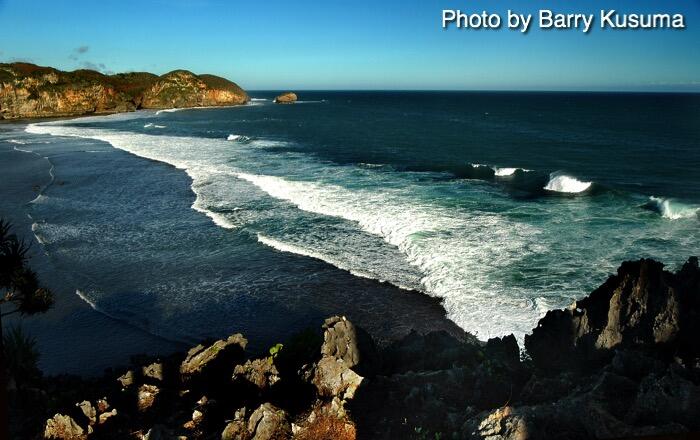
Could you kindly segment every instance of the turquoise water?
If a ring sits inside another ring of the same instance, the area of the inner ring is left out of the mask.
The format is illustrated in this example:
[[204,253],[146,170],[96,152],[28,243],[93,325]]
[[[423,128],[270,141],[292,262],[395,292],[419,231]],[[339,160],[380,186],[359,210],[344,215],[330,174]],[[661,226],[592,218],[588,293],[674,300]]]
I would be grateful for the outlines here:
[[[253,93],[255,100],[247,107],[135,113],[28,125],[23,133],[13,132],[2,141],[47,157],[55,165],[56,179],[31,206],[35,234],[59,266],[72,275],[79,295],[98,310],[167,337],[183,339],[220,334],[229,330],[298,327],[331,311],[360,316],[378,331],[389,335],[398,326],[431,328],[437,321],[432,303],[419,300],[410,291],[441,300],[450,321],[482,338],[514,333],[521,338],[549,308],[565,307],[601,283],[624,260],[653,256],[674,268],[700,251],[699,217],[700,199],[700,95],[481,93],[375,93],[301,92],[301,102],[287,107],[271,104],[271,94]],[[164,175],[185,172],[191,180],[173,187]]]

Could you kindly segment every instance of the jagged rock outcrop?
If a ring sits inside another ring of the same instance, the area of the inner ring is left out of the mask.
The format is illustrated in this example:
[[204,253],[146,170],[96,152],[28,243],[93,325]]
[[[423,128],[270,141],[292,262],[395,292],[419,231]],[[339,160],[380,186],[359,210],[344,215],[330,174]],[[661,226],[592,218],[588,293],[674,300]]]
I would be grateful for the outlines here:
[[691,258],[678,273],[674,274],[663,270],[663,264],[652,260],[644,260],[623,263],[617,273],[584,299],[576,302],[567,309],[548,312],[531,334],[525,337],[526,348],[537,367],[542,369],[583,368],[608,362],[613,355],[613,349],[630,348],[653,351],[679,357],[687,362],[695,362],[700,354],[700,320],[700,275],[697,258]]
[[199,380],[201,382],[214,382],[224,381],[231,377],[231,368],[237,362],[241,361],[244,357],[247,340],[240,334],[235,334],[224,340],[218,340],[208,346],[201,344],[189,350],[186,357],[180,366],[179,371],[184,381],[187,382]]
[[[356,366],[362,357],[359,347],[367,347],[367,353],[375,353],[371,338],[344,318],[334,317],[324,324],[325,344],[316,343],[317,339],[308,335],[274,346],[269,356],[248,359],[245,350],[248,341],[240,334],[194,347],[185,354],[177,354],[165,359],[134,359],[144,364],[134,366],[121,375],[116,374],[96,388],[108,397],[93,398],[62,408],[62,412],[45,422],[45,438],[68,439],[153,439],[160,438],[272,440],[293,438],[292,421],[300,438],[316,438],[319,433],[329,434],[324,438],[351,440],[355,438],[354,425],[343,407],[352,396],[347,387],[360,385],[362,378],[346,365]],[[323,380],[333,384],[342,384],[342,388],[325,395],[305,381],[310,377],[318,377],[317,373],[323,375]],[[324,369],[316,363],[308,363],[312,358],[337,360],[342,369]],[[309,356],[309,349],[317,353]]]
[[296,102],[298,98],[296,94],[292,92],[286,92],[277,96],[274,100],[275,103],[280,104],[291,104]]
[[325,320],[323,327],[324,331],[324,341],[321,347],[321,358],[314,366],[310,379],[311,383],[316,387],[320,396],[332,399],[337,398],[342,402],[352,399],[363,378],[358,372],[368,375],[374,374],[378,370],[379,360],[375,345],[370,336],[362,330],[357,328],[345,317],[335,316]]
[[87,432],[82,428],[69,416],[57,414],[46,422],[44,433],[44,439],[69,440],[86,440],[88,437]]
[[252,440],[283,440],[291,437],[291,426],[288,415],[285,411],[280,409],[269,403],[264,403],[253,412],[250,417],[248,423],[248,431]]
[[270,357],[266,359],[247,360],[245,364],[235,366],[233,376],[233,381],[244,380],[262,390],[270,387],[277,383],[280,379],[280,373]]
[[144,108],[158,108],[239,105],[248,102],[248,95],[236,83],[211,75],[196,75],[188,71],[178,70],[159,76],[145,72],[137,72],[109,75],[90,70],[79,70],[68,72],[27,63],[0,64],[0,119],[72,116],[124,112]]
[[[422,334],[413,332],[383,348],[377,348],[369,336],[344,317],[334,316],[323,323],[323,343],[311,334],[276,345],[269,355],[249,360],[243,354],[244,340],[240,335],[196,347],[185,354],[136,366],[111,383],[107,398],[80,397],[44,423],[45,438],[131,438],[246,439],[293,438],[299,440],[331,438],[336,440],[414,438],[455,438],[499,440],[624,438],[647,435],[700,432],[700,358],[697,351],[700,274],[697,259],[691,258],[678,273],[665,272],[661,264],[648,260],[624,263],[615,275],[572,309],[549,313],[526,342],[533,351],[522,358],[515,337],[508,336],[478,343],[471,337],[460,338],[441,332]],[[148,406],[138,404],[149,392],[155,399]],[[561,361],[571,355],[576,362]]]

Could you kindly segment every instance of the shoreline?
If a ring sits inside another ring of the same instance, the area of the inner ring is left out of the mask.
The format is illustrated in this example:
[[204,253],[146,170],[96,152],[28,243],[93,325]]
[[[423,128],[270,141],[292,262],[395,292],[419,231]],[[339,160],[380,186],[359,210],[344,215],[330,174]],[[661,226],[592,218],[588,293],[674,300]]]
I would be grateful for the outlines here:
[[[32,230],[33,220],[26,209],[30,202],[41,194],[34,191],[36,184],[37,175],[21,175],[21,171],[29,168],[43,171],[41,175],[47,177],[48,184],[51,162],[36,153],[12,149],[0,149],[0,155],[11,159],[0,161],[10,167],[1,167],[7,183],[7,195],[0,204],[0,213],[14,225],[13,231],[32,244],[30,251],[30,261],[40,278],[53,290],[57,300],[56,306],[43,315],[31,317],[8,317],[4,325],[10,326],[19,324],[36,337],[40,354],[39,364],[48,374],[59,374],[70,373],[90,377],[102,374],[103,370],[127,362],[132,355],[157,351],[165,353],[179,350],[187,344],[166,339],[94,310],[71,291],[61,273],[54,268],[50,258]],[[68,348],[77,341],[83,341],[78,344],[85,354],[82,359],[76,359]],[[92,365],[87,365],[86,359],[92,359]],[[46,364],[47,359],[54,360]],[[56,368],[59,364],[64,367]]]
[[[33,220],[28,216],[27,205],[51,186],[43,184],[40,192],[35,192],[36,185],[31,182],[35,176],[24,179],[19,175],[17,185],[24,188],[22,200],[14,199],[14,210],[20,214],[13,217],[16,230],[34,243],[33,251],[37,254],[31,261],[40,277],[49,279],[49,287],[56,292],[57,306],[45,315],[22,319],[27,328],[38,336],[40,350],[44,357],[42,367],[49,374],[72,373],[89,377],[98,375],[106,368],[114,368],[128,363],[128,359],[134,355],[163,355],[180,350],[192,341],[183,341],[152,332],[102,310],[94,308],[69,287],[71,283],[61,276],[32,230]],[[313,260],[315,265],[328,267],[327,271],[340,271],[355,284],[374,286],[370,289],[382,292],[396,292],[396,298],[383,298],[382,302],[402,301],[405,308],[418,307],[433,317],[422,325],[424,333],[431,327],[430,322],[438,317],[442,324],[438,325],[460,340],[475,340],[474,336],[464,331],[447,318],[441,299],[415,290],[406,290],[375,279],[359,278],[347,271],[333,266],[325,261],[313,257],[293,255],[269,248],[269,252],[282,254],[283,258]],[[79,360],[66,361],[60,346],[68,347],[69,336],[58,337],[48,329],[55,320],[60,320],[68,333],[75,339],[87,338],[80,349],[85,355],[76,354],[74,358],[81,358],[95,351],[94,346],[109,340],[113,348],[105,350],[112,356],[101,356],[102,362],[87,365]],[[401,327],[387,328],[385,324],[376,325],[374,336],[380,344],[388,344],[408,333],[415,327],[414,323],[402,323]],[[43,174],[49,180],[49,168],[55,166],[51,160],[33,151],[20,151],[14,145],[1,153],[10,153],[29,158],[30,162],[43,163],[47,166]],[[186,179],[192,198],[197,197],[191,191],[192,177],[168,163],[146,159],[145,163],[157,163],[159,167],[164,167],[179,180]],[[187,202],[188,215],[205,217],[211,228],[220,229],[209,218],[191,208],[191,203]],[[118,343],[98,335],[100,328],[114,335],[120,335]],[[145,159],[103,143],[119,154],[140,161]],[[8,213],[13,209],[11,204],[1,208]],[[46,362],[62,367],[46,367]],[[264,351],[264,344],[261,345],[254,350]],[[13,159],[5,162],[9,165],[18,161]],[[21,128],[27,124],[15,124]]]

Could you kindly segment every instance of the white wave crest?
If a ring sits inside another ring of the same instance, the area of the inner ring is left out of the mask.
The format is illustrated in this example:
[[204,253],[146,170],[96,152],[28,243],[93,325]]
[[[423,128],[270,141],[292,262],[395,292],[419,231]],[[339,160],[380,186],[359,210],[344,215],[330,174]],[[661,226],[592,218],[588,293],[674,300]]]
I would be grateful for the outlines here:
[[592,182],[581,181],[573,177],[565,175],[558,175],[552,174],[549,181],[543,189],[550,191],[564,193],[581,193],[591,188]]
[[159,115],[163,113],[171,113],[183,110],[183,108],[170,108],[168,109],[162,109],[155,112],[155,115]]
[[495,176],[510,176],[514,174],[518,169],[519,168],[501,168],[496,167],[492,168],[494,169]]
[[78,289],[77,289],[75,293],[82,300],[86,303],[93,309],[97,311],[99,311],[98,306],[97,308],[96,303],[89,298],[87,296],[85,293]]
[[[326,180],[328,166],[304,156],[303,161],[286,164],[285,170],[293,175],[279,176],[253,173],[249,170],[265,169],[261,157],[251,158],[257,145],[265,142],[257,140],[239,158],[226,140],[189,137],[158,136],[106,129],[63,125],[30,124],[26,132],[98,139],[135,155],[168,163],[187,172],[193,181],[192,188],[196,198],[192,208],[205,213],[222,227],[235,227],[239,218],[245,223],[246,216],[270,216],[283,227],[289,219],[283,215],[274,218],[274,212],[244,211],[233,214],[229,203],[246,203],[256,207],[269,196],[280,201],[279,210],[294,215],[316,215],[345,220],[341,236],[327,235],[320,241],[297,233],[292,244],[280,238],[261,237],[260,242],[286,251],[315,257],[360,275],[369,273],[373,279],[385,279],[396,285],[418,286],[425,293],[442,299],[448,317],[463,329],[477,333],[482,337],[500,336],[513,333],[520,337],[530,330],[540,317],[539,311],[523,305],[528,293],[516,291],[499,278],[503,266],[516,263],[527,252],[543,252],[536,227],[508,219],[500,214],[459,210],[414,197],[418,187],[384,185],[375,179],[396,179],[361,167],[334,168],[333,172],[345,173],[337,180]],[[395,257],[391,271],[366,265],[374,255]],[[365,249],[358,246],[353,236],[371,237],[374,247]],[[337,183],[361,179],[365,186],[349,188]],[[366,252],[360,259],[356,254]]]
[[246,142],[250,140],[250,138],[246,136],[242,135],[229,134],[226,139],[227,141],[242,142]]
[[[356,276],[371,279],[375,279],[374,275],[355,270],[342,262],[322,253],[305,249],[301,247],[258,234],[257,238],[259,242],[280,251],[304,256],[317,259],[329,263],[338,268],[346,271]],[[407,289],[409,288],[399,285],[397,287]],[[386,281],[380,279],[380,283]]]
[[700,207],[691,206],[666,198],[651,196],[650,201],[651,207],[658,212],[664,218],[672,220],[695,218],[700,217]]
[[517,172],[518,171],[526,172],[530,172],[532,170],[522,168],[504,167],[492,167],[493,171],[494,169],[495,176],[500,177],[504,177],[511,176]]

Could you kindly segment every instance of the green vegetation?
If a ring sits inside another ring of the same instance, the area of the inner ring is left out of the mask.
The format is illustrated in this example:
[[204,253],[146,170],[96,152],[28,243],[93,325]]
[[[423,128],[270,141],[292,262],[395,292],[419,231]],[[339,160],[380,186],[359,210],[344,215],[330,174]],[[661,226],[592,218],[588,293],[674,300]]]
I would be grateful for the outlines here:
[[283,344],[281,343],[277,343],[269,349],[269,353],[270,355],[268,358],[269,363],[272,364],[282,349],[283,348]]

